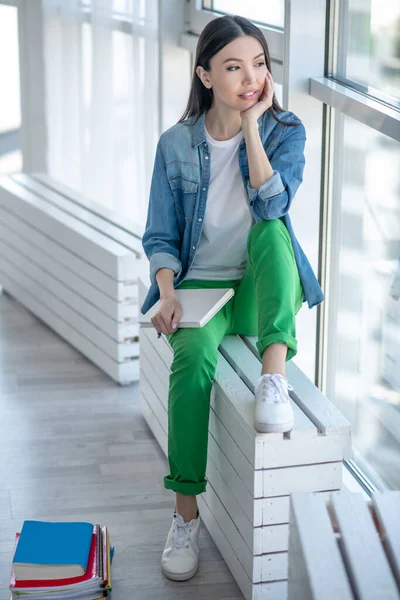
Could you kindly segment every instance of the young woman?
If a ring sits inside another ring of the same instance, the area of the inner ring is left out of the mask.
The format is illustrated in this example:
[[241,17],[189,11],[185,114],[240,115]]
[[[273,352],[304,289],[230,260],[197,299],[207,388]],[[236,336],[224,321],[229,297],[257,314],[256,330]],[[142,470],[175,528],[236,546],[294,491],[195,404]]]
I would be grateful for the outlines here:
[[[323,301],[322,291],[308,261],[295,237],[288,213],[292,200],[302,180],[304,164],[305,128],[295,114],[281,109],[275,97],[269,52],[262,32],[247,19],[236,16],[225,16],[211,21],[202,32],[198,42],[190,94],[186,110],[179,122],[162,134],[157,147],[143,248],[150,261],[151,286],[141,310],[144,315],[160,297],[160,307],[152,322],[157,331],[166,335],[174,353],[169,384],[168,415],[168,453],[170,472],[164,479],[164,486],[176,492],[174,517],[162,557],[162,567],[166,576],[175,580],[187,580],[195,574],[198,566],[198,539],[200,522],[195,495],[205,492],[210,394],[216,369],[219,345],[226,334],[257,335],[262,367],[255,394],[255,428],[261,432],[287,432],[294,426],[284,364],[296,354],[295,317],[305,300],[310,308]],[[202,329],[178,328],[182,311],[175,290],[179,288],[234,288],[236,294]]]

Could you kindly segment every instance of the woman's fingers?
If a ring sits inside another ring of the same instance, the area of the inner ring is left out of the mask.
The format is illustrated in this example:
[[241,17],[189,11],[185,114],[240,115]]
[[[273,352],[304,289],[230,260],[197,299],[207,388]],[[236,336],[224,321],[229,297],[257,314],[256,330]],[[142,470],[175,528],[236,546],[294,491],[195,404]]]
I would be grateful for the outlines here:
[[171,317],[167,317],[160,314],[159,314],[155,317],[153,317],[152,321],[153,325],[157,331],[162,333],[165,335],[167,335],[174,332],[175,331],[172,327],[172,321]]

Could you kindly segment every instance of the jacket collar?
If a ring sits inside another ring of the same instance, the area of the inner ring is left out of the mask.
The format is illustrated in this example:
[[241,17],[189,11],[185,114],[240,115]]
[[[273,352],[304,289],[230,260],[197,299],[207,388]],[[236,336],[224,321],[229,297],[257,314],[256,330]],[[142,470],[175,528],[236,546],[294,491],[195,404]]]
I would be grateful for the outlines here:
[[[198,119],[197,122],[194,122],[195,118],[191,116],[191,139],[192,147],[194,148],[206,141],[205,128],[205,112],[203,112]],[[263,114],[258,119],[258,127],[260,134],[262,134],[263,120]]]

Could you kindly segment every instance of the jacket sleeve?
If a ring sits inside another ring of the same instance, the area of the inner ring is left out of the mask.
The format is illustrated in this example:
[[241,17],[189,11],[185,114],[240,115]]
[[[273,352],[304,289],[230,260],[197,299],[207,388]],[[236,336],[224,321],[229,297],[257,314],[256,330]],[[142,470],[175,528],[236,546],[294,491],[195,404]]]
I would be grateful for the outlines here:
[[178,230],[174,199],[167,177],[164,157],[162,151],[160,138],[157,146],[151,185],[147,218],[145,230],[142,240],[142,245],[145,253],[150,262],[150,279],[153,284],[158,284],[155,275],[159,268],[169,268],[174,271],[176,277],[181,273],[182,265],[180,258],[181,240]]
[[270,162],[273,169],[273,176],[257,189],[251,187],[249,183],[247,184],[249,200],[255,214],[263,220],[271,220],[279,218],[288,213],[294,196],[303,179],[303,174],[305,163],[304,151],[306,136],[304,125],[298,120],[300,124],[296,126],[286,127],[281,141],[273,153]]

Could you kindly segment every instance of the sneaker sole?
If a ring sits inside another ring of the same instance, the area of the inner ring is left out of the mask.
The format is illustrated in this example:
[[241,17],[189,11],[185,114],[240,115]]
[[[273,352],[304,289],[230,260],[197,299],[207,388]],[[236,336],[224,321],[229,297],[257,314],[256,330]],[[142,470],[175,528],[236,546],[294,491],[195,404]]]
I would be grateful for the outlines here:
[[170,579],[174,581],[185,581],[192,578],[196,573],[198,569],[198,563],[190,572],[184,573],[174,573],[169,571],[162,566],[162,569],[165,576]]
[[294,424],[293,420],[287,423],[274,424],[262,423],[255,421],[255,427],[258,432],[263,433],[271,433],[276,432],[281,433],[285,433],[293,429]]

